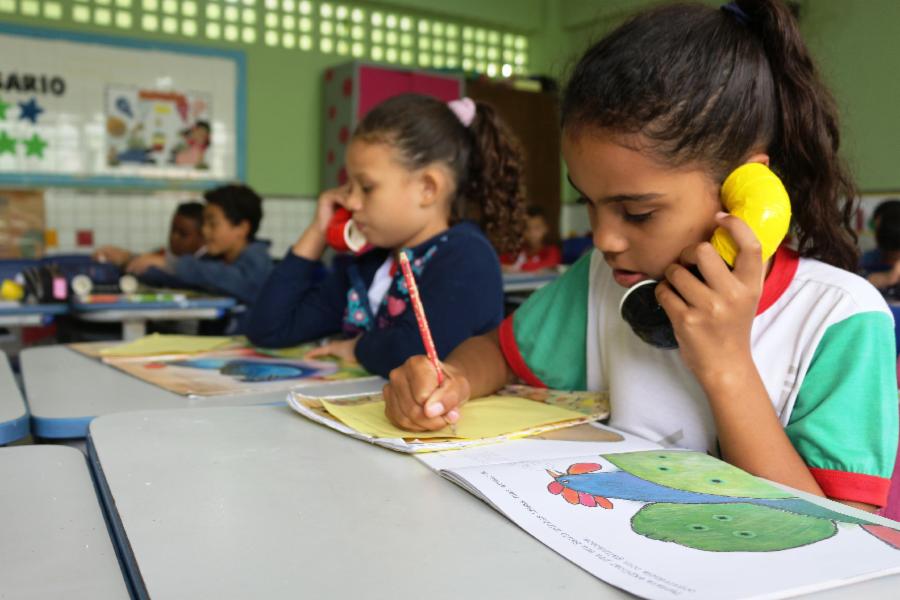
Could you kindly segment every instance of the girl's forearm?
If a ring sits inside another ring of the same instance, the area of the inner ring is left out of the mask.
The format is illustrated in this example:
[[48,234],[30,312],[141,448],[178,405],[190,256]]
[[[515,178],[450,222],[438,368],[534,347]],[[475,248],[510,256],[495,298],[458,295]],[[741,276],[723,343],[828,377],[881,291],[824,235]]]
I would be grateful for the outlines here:
[[448,356],[445,362],[460,370],[469,382],[471,398],[475,398],[493,393],[497,390],[513,380],[514,375],[507,363],[500,348],[498,330],[496,329],[486,334],[471,338],[460,345]]
[[710,403],[715,421],[722,458],[732,464],[752,474],[820,496],[825,495],[791,442],[777,416],[770,399],[752,359],[748,358],[736,366],[705,378],[701,382]]

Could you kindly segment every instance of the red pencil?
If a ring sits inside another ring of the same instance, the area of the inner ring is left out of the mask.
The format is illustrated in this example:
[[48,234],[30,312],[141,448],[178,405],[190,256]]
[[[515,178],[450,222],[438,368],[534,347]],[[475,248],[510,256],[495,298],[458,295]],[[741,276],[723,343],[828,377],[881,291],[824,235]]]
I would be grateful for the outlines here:
[[399,254],[399,263],[408,289],[414,312],[427,356],[432,363],[436,371],[439,387],[443,382],[443,374],[440,368],[436,351],[421,301],[416,282],[407,255],[402,249]]
[[[414,312],[423,342],[427,356],[434,366],[437,376],[438,386],[442,385],[444,379],[444,375],[440,367],[437,354],[425,314],[415,279],[407,256],[404,250],[399,251],[399,263],[408,289]],[[455,435],[455,425],[448,421],[447,423]]]

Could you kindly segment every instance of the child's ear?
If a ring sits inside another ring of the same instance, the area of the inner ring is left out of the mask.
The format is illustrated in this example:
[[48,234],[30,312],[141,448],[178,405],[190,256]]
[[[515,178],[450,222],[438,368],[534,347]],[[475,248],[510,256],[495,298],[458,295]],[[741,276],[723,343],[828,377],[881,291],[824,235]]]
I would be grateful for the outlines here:
[[424,208],[432,206],[447,194],[450,183],[447,170],[434,165],[425,168],[421,171],[420,175],[421,195],[420,206]]
[[240,222],[237,226],[241,231],[245,239],[249,240],[250,233],[251,227],[250,221],[245,219]]
[[760,163],[766,166],[770,166],[770,158],[768,154],[761,152],[757,152],[748,157],[743,163],[751,163],[753,162]]

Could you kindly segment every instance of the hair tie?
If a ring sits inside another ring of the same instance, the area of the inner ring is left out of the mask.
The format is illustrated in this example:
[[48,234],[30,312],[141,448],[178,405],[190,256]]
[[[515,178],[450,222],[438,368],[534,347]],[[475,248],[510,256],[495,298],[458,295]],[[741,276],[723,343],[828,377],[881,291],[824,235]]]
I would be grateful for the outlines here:
[[468,128],[473,122],[476,112],[476,104],[470,97],[464,97],[459,99],[448,102],[447,105],[454,113],[462,124]]
[[742,26],[749,26],[751,20],[748,14],[734,2],[730,2],[719,7],[723,12],[727,13],[734,17]]

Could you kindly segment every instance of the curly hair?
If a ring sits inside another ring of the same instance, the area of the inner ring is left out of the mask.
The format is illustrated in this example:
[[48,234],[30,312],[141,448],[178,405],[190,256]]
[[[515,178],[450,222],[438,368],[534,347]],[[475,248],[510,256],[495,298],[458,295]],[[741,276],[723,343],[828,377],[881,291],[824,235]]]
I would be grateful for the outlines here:
[[573,71],[562,102],[562,127],[570,135],[590,129],[630,134],[638,133],[651,142],[654,153],[669,165],[679,166],[694,162],[705,166],[719,182],[753,153],[762,150],[769,154],[772,169],[782,178],[791,199],[794,231],[800,254],[852,271],[859,259],[852,219],[855,213],[856,189],[849,171],[839,155],[840,135],[836,102],[821,80],[790,9],[780,0],[734,0],[735,8],[722,10],[699,4],[678,4],[659,7],[637,15],[588,50]]
[[464,126],[454,112],[442,101],[424,95],[404,94],[389,98],[371,110],[356,129],[354,137],[365,140],[389,143],[397,150],[406,168],[417,169],[436,162],[446,165],[453,175],[455,185],[450,204],[451,223],[467,218],[478,222],[497,251],[508,252],[518,248],[524,226],[524,198],[525,194],[520,145],[489,105],[477,101],[475,118],[468,127]]

